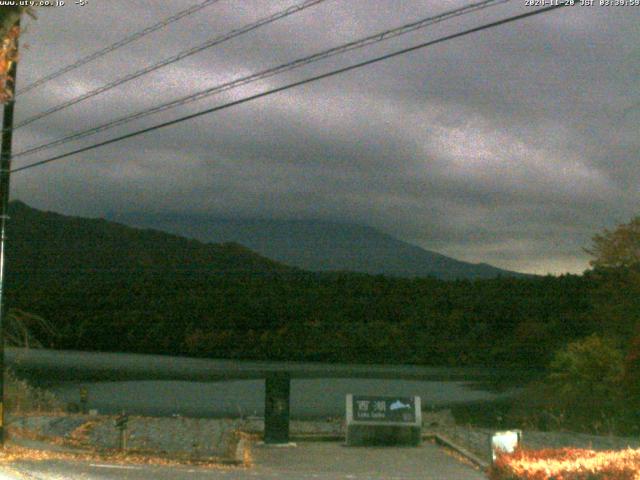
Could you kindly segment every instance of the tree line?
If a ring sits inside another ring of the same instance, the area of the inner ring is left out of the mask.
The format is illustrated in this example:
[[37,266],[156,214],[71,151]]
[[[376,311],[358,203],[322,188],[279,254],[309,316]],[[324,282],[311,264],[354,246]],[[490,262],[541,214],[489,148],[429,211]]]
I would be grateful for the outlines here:
[[625,295],[638,282],[627,274],[629,266],[598,266],[583,275],[445,281],[432,278],[407,279],[345,272],[325,273],[307,272],[273,262],[235,244],[207,244],[156,231],[136,229],[98,219],[75,218],[33,209],[14,201],[9,236],[7,298],[9,306],[45,319],[56,333],[34,326],[36,339],[44,346],[68,349],[154,353],[205,357],[342,362],[410,363],[433,365],[517,365],[539,367],[548,365],[556,351],[572,341],[602,332],[621,338],[629,337],[636,327],[640,295]]

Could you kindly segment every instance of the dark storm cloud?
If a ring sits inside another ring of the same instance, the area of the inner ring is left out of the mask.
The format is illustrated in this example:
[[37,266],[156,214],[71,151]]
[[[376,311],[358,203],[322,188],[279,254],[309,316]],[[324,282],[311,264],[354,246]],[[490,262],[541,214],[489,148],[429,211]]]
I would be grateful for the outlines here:
[[[324,219],[368,224],[416,244],[471,261],[536,272],[582,271],[588,264],[582,249],[596,231],[626,220],[637,211],[638,137],[640,94],[634,85],[640,71],[638,51],[640,8],[581,7],[545,14],[289,91],[14,176],[14,195],[37,207],[98,216],[111,211],[177,212],[232,216]],[[356,38],[462,5],[466,2],[355,0],[348,2],[331,1],[190,58],[30,125],[16,133],[17,151],[132,112]],[[294,3],[253,0],[238,2],[223,1],[175,24],[19,99],[20,118],[24,118],[135,70]],[[186,2],[108,2],[42,11],[26,38],[30,46],[20,66],[19,81],[24,84],[186,7]],[[120,134],[385,52],[525,10],[524,1],[513,2],[290,73],[118,128]],[[91,144],[93,138],[72,145]]]

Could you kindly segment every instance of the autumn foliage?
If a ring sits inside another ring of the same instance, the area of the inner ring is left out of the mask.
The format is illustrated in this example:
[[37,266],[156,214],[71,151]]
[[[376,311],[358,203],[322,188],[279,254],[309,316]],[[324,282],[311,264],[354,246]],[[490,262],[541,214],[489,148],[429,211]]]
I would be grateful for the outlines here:
[[640,449],[630,449],[619,451],[598,451],[569,448],[556,449],[532,450],[520,449],[511,454],[500,453],[489,471],[489,479],[495,480],[640,480]]
[[0,103],[4,103],[12,98],[11,90],[8,86],[8,82],[12,80],[9,75],[10,70],[13,62],[17,61],[17,40],[21,29],[17,26],[13,26],[1,40],[0,51]]
[[615,230],[611,231],[606,229],[601,233],[593,237],[593,246],[589,249],[585,250],[595,258],[589,263],[594,267],[599,268],[615,268],[628,267],[640,264],[640,216],[637,216],[628,223],[617,226]]

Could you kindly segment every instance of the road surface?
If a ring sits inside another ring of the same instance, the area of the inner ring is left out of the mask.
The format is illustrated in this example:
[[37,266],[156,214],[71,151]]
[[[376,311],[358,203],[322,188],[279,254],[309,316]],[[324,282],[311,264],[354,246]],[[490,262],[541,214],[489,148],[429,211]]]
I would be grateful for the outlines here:
[[[55,460],[41,461],[16,461],[9,465],[7,473],[15,472],[15,480],[59,480],[71,478],[81,480],[168,480],[179,479],[202,480],[339,480],[486,480],[486,476],[480,471],[462,462],[434,444],[426,443],[417,448],[371,447],[346,447],[337,442],[301,442],[295,447],[266,447],[254,446],[253,451],[254,465],[248,468],[226,467],[212,469],[184,466],[180,467],[124,465],[117,465],[99,462],[72,462]],[[0,480],[4,480],[0,473]]]

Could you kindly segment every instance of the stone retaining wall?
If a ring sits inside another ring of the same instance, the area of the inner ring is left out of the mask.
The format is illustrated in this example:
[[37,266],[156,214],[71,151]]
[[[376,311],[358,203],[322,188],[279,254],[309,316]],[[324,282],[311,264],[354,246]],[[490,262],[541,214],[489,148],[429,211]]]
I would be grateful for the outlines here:
[[[186,455],[202,458],[210,457],[227,458],[233,457],[239,439],[237,434],[240,430],[241,421],[226,419],[168,418],[130,416],[127,428],[127,449],[139,452],[151,452],[155,454]],[[21,432],[79,447],[88,447],[100,449],[119,449],[120,432],[115,425],[115,416],[62,415],[60,416],[33,416],[15,417],[10,422],[10,426],[17,432]]]
[[[202,457],[234,458],[239,439],[238,432],[262,434],[265,422],[260,418],[232,419],[164,418],[131,416],[128,425],[128,449],[159,454],[179,454]],[[9,423],[13,430],[29,432],[45,438],[61,440],[70,444],[95,448],[112,449],[119,447],[119,432],[115,425],[113,416],[67,415],[55,415],[23,416],[11,418]],[[535,449],[568,447],[587,448],[599,450],[617,450],[629,447],[640,448],[640,438],[588,435],[580,433],[523,431],[523,445]],[[488,437],[494,430],[462,426],[456,426],[450,412],[423,413],[424,425],[423,434],[439,434],[475,454],[483,460],[489,460]],[[345,439],[344,419],[334,418],[322,421],[291,421],[290,432],[294,439],[326,437],[334,439]]]

